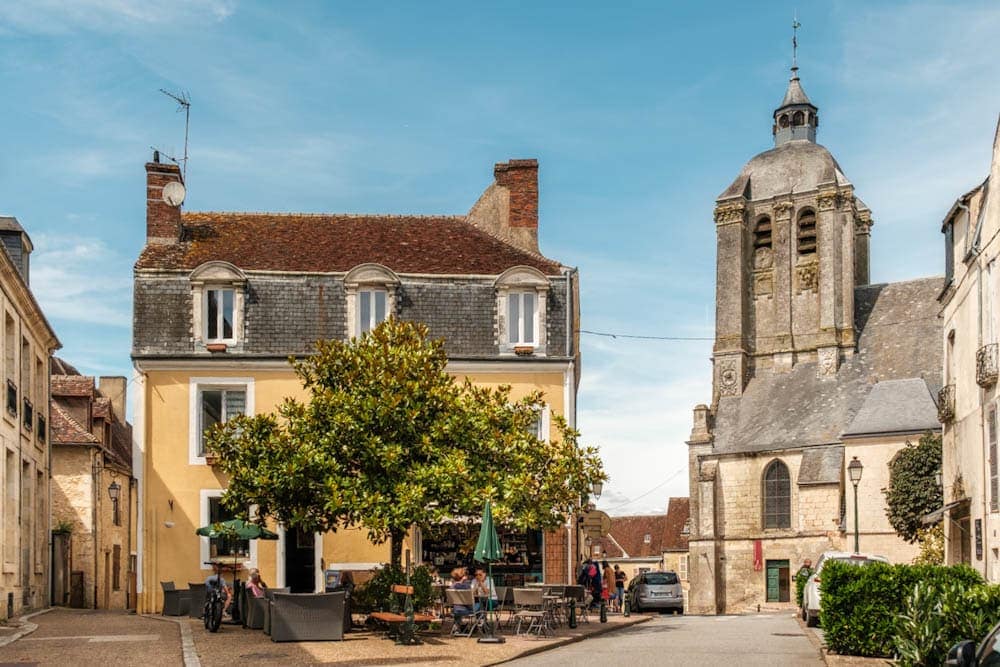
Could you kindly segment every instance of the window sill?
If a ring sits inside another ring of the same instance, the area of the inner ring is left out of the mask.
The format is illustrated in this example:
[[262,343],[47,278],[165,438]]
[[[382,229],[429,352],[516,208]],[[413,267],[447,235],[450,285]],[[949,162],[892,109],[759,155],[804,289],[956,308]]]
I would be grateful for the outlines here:
[[229,343],[223,342],[212,342],[210,343],[206,343],[205,346],[206,350],[212,353],[223,353],[227,352]]
[[514,354],[518,356],[532,356],[535,354],[536,348],[534,345],[514,345],[513,350]]

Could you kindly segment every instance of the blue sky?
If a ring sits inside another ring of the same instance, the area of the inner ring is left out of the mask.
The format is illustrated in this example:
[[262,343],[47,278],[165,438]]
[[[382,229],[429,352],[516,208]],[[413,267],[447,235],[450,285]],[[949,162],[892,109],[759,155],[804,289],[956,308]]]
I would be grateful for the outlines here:
[[[582,271],[583,328],[622,333],[703,337],[713,336],[714,245],[713,202],[749,158],[771,145],[770,114],[785,92],[790,56],[790,22],[798,4],[801,81],[821,115],[819,135],[874,213],[872,280],[881,282],[942,273],[940,221],[953,200],[985,177],[1000,101],[1000,5],[994,2],[629,3],[626,9],[604,2],[263,3],[230,1],[44,0],[0,6],[0,82],[5,98],[0,159],[0,213],[17,216],[34,240],[32,285],[64,345],[61,355],[87,373],[129,375],[131,266],[144,241],[144,170],[152,144],[173,155],[183,152],[183,117],[157,89],[187,90],[193,100],[187,210],[465,213],[491,180],[493,162],[533,156],[540,160],[540,243],[544,253]],[[611,479],[599,505],[615,514],[663,511],[669,495],[687,495],[685,441],[693,404],[710,401],[710,343],[633,341],[585,336],[579,422],[585,441],[600,444]]]

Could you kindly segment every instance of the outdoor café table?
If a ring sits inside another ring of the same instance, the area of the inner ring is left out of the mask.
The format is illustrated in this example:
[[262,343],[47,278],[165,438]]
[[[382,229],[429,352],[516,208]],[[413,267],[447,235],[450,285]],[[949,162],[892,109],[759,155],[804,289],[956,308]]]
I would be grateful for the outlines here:
[[554,595],[543,595],[543,600],[546,612],[549,616],[554,626],[561,625],[562,615],[562,607],[564,603],[564,596]]

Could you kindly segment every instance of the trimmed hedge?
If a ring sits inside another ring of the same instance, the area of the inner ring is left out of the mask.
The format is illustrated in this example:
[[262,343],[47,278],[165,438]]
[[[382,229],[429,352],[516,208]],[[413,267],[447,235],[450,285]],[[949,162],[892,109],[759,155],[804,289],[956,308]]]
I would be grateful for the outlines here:
[[954,583],[941,587],[921,581],[916,585],[908,598],[904,612],[898,617],[896,625],[895,646],[898,658],[896,663],[901,667],[917,667],[925,665],[943,665],[951,646],[967,638],[977,642],[987,634],[1000,617],[1000,586],[976,585],[969,587]]
[[940,591],[951,584],[966,589],[983,583],[983,579],[975,570],[966,566],[894,565],[875,563],[863,566],[854,566],[837,561],[825,563],[821,578],[821,621],[827,646],[839,654],[875,657],[893,657],[896,653],[895,639],[897,618],[906,610],[906,604],[916,585],[922,582],[935,591]]

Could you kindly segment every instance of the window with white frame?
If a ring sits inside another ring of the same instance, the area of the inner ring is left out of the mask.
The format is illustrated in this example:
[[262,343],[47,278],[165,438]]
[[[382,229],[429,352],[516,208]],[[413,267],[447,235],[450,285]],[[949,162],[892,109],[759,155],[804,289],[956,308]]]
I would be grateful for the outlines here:
[[548,442],[550,425],[549,422],[549,412],[548,407],[543,405],[536,410],[534,419],[529,427],[529,432],[543,442]]
[[686,554],[682,554],[678,560],[678,575],[681,580],[687,580],[688,576],[689,556]]
[[534,345],[537,340],[536,332],[537,328],[537,294],[533,291],[513,291],[508,294],[508,342],[517,345]]
[[[257,556],[257,542],[253,540],[243,540],[237,539],[200,537],[199,562],[201,569],[211,569],[210,561],[218,560],[224,563],[232,563],[234,559],[240,562],[249,561],[251,567],[256,566]],[[200,508],[199,525],[208,525],[234,518],[234,513],[223,505],[221,501],[224,491],[220,489],[201,489],[200,494]]]
[[235,289],[221,289],[207,288],[205,292],[204,338],[206,342],[235,341]]
[[377,327],[382,322],[387,319],[388,307],[388,292],[384,289],[363,288],[358,291],[358,334],[368,332]]
[[190,464],[205,464],[205,433],[217,424],[225,422],[238,415],[253,415],[253,378],[190,378],[190,395],[191,399],[190,412]]

